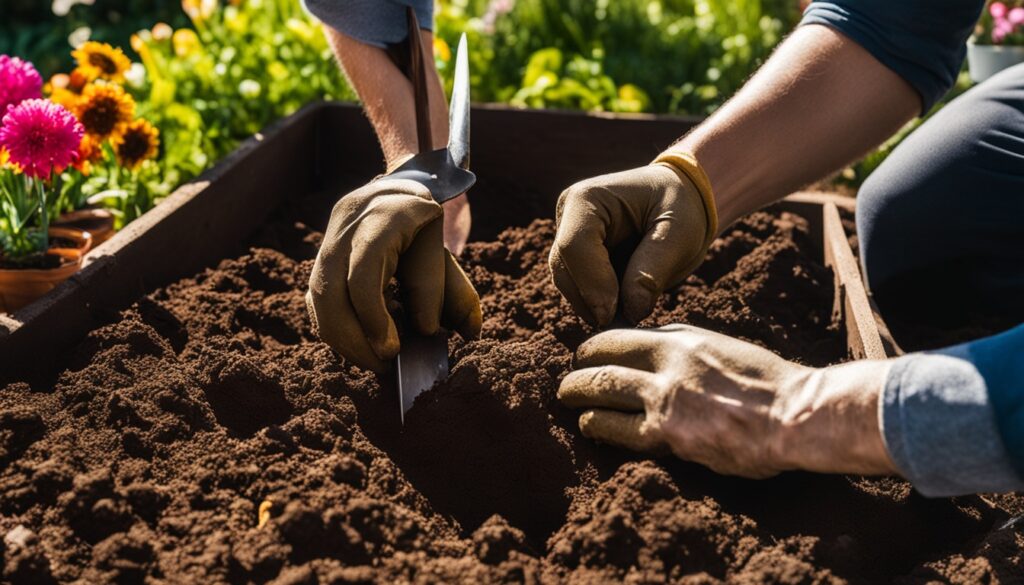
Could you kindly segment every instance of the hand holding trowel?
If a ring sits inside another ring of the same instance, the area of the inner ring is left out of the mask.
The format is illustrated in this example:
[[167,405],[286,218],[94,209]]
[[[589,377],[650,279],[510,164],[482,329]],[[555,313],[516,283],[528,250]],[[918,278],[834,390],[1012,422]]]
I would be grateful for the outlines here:
[[[410,69],[415,99],[419,153],[386,177],[411,179],[427,187],[435,201],[443,203],[466,192],[476,181],[475,175],[469,170],[470,154],[470,103],[468,61],[466,35],[462,34],[456,53],[455,76],[449,111],[449,139],[447,148],[432,150],[429,122],[429,100],[424,69],[425,65],[419,43],[414,40],[410,40]],[[402,340],[402,350],[397,359],[397,369],[402,419],[418,395],[448,375],[448,348],[446,335],[425,336],[407,333]],[[410,24],[410,39],[417,39],[413,32],[419,29],[414,10],[407,10]]]
[[[469,169],[469,81],[465,37],[461,40],[457,54],[455,82],[450,109],[449,147],[432,151],[428,117],[429,112],[423,58],[419,43],[410,42],[408,74],[414,84],[420,153],[389,174],[341,198],[334,208],[310,278],[306,302],[321,339],[352,363],[382,373],[402,349],[397,365],[403,417],[417,395],[448,374],[447,336],[438,334],[442,326],[471,338],[479,334],[482,319],[477,292],[450,253],[444,247],[442,239],[443,210],[440,204],[465,192],[476,182]],[[405,321],[400,342],[397,328],[387,310],[383,290],[393,275],[398,277]],[[419,30],[412,16],[411,30]]]

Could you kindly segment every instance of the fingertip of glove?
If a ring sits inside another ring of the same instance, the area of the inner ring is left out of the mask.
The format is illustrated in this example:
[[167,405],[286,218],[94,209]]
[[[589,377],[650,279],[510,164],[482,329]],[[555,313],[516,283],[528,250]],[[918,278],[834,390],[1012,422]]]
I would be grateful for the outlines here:
[[657,302],[657,296],[645,291],[627,295],[623,300],[623,314],[628,321],[634,325],[639,323],[649,316],[652,312]]
[[580,318],[593,327],[602,327],[610,323],[614,316],[615,306],[614,298],[609,302],[592,302],[583,295],[557,250],[553,248],[549,258],[549,270],[556,287]]
[[482,311],[478,303],[475,307],[468,312],[460,324],[454,328],[465,339],[470,340],[479,338],[482,330]]
[[361,363],[353,362],[353,364],[363,369],[371,371],[377,374],[386,374],[390,372],[392,368],[392,361],[381,361],[380,360],[373,362]]
[[651,314],[655,307],[659,298],[663,291],[655,278],[650,274],[641,271],[626,279],[623,284],[622,295],[623,312],[625,317],[634,324],[638,323]]
[[578,420],[578,425],[582,434],[589,439],[593,439],[597,438],[593,435],[594,427],[594,420],[597,413],[593,410],[587,410],[581,414]]
[[397,338],[371,341],[370,345],[377,358],[382,362],[388,362],[394,359],[400,351],[400,344]]
[[436,334],[440,328],[440,315],[436,312],[425,312],[409,313],[409,320],[415,330],[418,334],[430,336]]

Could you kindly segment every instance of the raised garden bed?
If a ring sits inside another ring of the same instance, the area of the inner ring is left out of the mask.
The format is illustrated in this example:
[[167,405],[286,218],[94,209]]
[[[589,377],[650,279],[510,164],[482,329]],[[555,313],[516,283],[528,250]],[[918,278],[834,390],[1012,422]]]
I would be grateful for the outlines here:
[[[102,581],[153,578],[176,582],[342,582],[420,580],[463,581],[664,580],[780,582],[1011,579],[1021,576],[1023,534],[1001,526],[1024,506],[1019,496],[924,500],[903,481],[789,474],[767,481],[738,481],[674,459],[649,460],[586,441],[575,428],[576,413],[560,406],[553,395],[577,345],[592,334],[559,299],[545,267],[554,199],[562,187],[584,176],[644,163],[688,125],[683,120],[625,120],[493,110],[474,111],[474,166],[484,179],[472,193],[476,226],[463,262],[482,296],[485,318],[482,340],[452,340],[452,376],[419,399],[401,427],[394,380],[347,367],[311,334],[303,300],[305,281],[336,195],[374,175],[381,161],[368,128],[356,109],[318,105],[210,174],[210,182],[180,193],[157,216],[147,217],[94,252],[93,264],[55,295],[13,317],[9,338],[42,349],[40,327],[61,316],[80,332],[60,340],[70,348],[47,364],[22,368],[0,392],[0,534],[5,535],[2,563],[8,578]],[[744,219],[714,244],[707,261],[643,326],[684,321],[750,339],[793,359],[820,366],[877,350],[869,325],[844,307],[862,305],[834,207],[804,196]],[[524,147],[532,125],[550,131],[550,140]]]

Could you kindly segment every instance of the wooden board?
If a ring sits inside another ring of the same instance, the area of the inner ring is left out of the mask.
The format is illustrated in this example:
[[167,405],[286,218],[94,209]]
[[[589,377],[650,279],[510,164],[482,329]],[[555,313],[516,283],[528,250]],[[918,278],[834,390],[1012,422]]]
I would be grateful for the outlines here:
[[883,359],[887,357],[861,275],[858,262],[853,254],[836,205],[834,201],[825,201],[822,207],[823,236],[826,265],[832,268],[834,276],[835,290],[833,313],[841,313],[847,334],[847,347],[853,358],[861,359]]

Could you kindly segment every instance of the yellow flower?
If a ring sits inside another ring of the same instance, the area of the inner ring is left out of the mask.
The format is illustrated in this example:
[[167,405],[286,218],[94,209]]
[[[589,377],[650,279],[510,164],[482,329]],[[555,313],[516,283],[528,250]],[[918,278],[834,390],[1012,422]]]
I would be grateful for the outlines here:
[[286,22],[286,28],[305,42],[311,41],[314,37],[316,29],[315,29],[306,22],[297,18],[289,18]]
[[240,34],[244,34],[249,27],[249,20],[248,15],[237,7],[233,6],[228,6],[224,11],[224,21],[230,31]]
[[157,155],[159,144],[159,131],[147,121],[141,118],[131,122],[123,132],[111,140],[120,165],[129,169],[135,169],[145,160],[153,158]]
[[108,44],[92,41],[88,41],[71,53],[76,60],[78,65],[88,76],[90,80],[100,78],[118,83],[123,82],[125,73],[131,65],[130,61],[119,48],[115,48]]
[[119,85],[102,83],[93,83],[86,86],[73,111],[75,115],[82,124],[87,134],[101,141],[107,138],[120,135],[134,116],[135,104],[132,98]]
[[451,59],[451,52],[449,46],[442,38],[435,36],[433,40],[433,47],[435,55],[438,58],[443,62],[448,63]]
[[182,0],[182,7],[185,12],[193,22],[203,21],[209,18],[216,11],[219,0]]
[[4,168],[8,168],[12,170],[16,174],[21,174],[22,171],[19,165],[9,161],[9,154],[6,149],[0,147],[0,169]]
[[[146,47],[145,42],[139,34],[133,34],[130,38],[130,47],[138,53],[142,51]],[[151,39],[151,34],[147,36]]]
[[287,66],[279,61],[274,61],[267,66],[267,71],[273,79],[280,81],[287,78],[291,73]]
[[178,30],[173,33],[172,42],[176,56],[183,58],[197,51],[200,47],[200,41],[196,33],[192,29],[184,28]]
[[70,75],[62,73],[54,74],[44,88],[44,91],[51,101],[63,106],[70,111],[74,112],[84,87],[92,81],[88,72],[80,68],[76,68]]

